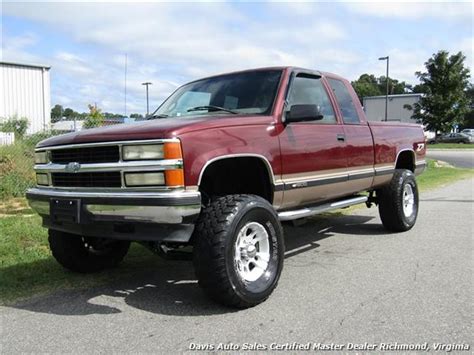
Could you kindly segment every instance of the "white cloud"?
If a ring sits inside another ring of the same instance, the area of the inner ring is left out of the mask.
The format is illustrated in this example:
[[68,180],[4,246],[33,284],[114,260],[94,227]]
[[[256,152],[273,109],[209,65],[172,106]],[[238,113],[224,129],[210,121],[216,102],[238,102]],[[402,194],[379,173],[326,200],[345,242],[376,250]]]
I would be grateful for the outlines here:
[[305,16],[313,14],[319,6],[313,1],[276,1],[274,2],[270,1],[266,4],[268,5],[268,10],[275,13],[279,14],[301,16]]
[[57,53],[55,57],[57,59],[56,66],[61,68],[63,71],[68,72],[79,75],[89,75],[93,74],[93,70],[87,62],[78,56],[69,52],[65,52],[61,51],[62,52]]
[[455,20],[462,19],[472,20],[472,3],[467,1],[457,1],[443,2],[439,1],[421,2],[415,2],[406,0],[394,2],[384,1],[360,2],[350,2],[346,3],[347,8],[352,11],[362,15],[368,15],[378,17],[398,18],[409,19],[432,18]]
[[38,42],[38,37],[34,33],[28,32],[21,35],[8,37],[5,34],[3,30],[2,33],[1,58],[4,60],[14,59],[18,61],[30,63],[40,63],[42,58],[38,56],[29,51],[29,48],[34,45]]
[[[352,79],[365,72],[383,75],[384,71],[383,63],[377,61],[377,56],[363,48],[351,46],[356,40],[354,27],[327,13],[328,5],[305,2],[273,3],[256,5],[228,3],[78,3],[7,3],[2,4],[4,15],[17,17],[61,34],[69,42],[67,48],[61,48],[62,43],[56,44],[56,49],[40,57],[33,47],[42,45],[38,41],[47,42],[49,38],[38,38],[29,32],[19,37],[6,37],[3,48],[4,55],[13,60],[44,62],[52,65],[53,99],[82,111],[87,110],[87,104],[95,101],[106,111],[123,112],[124,72],[124,55],[128,54],[127,102],[128,112],[145,109],[145,89],[140,83],[151,80],[150,93],[151,105],[155,106],[179,85],[196,78],[216,73],[260,66],[295,65],[335,72]],[[412,19],[416,16],[441,16],[443,8],[447,17],[467,17],[456,10],[451,10],[440,4],[431,10],[422,4],[401,4],[346,5],[351,11],[372,16],[394,16]],[[427,48],[412,50],[407,43],[397,43],[396,49],[384,49],[393,59],[393,76],[399,75],[402,80],[414,81],[414,73],[432,53]],[[459,45],[468,49],[467,40]]]
[[[53,67],[65,82],[64,86],[74,95],[73,91],[83,107],[95,97],[103,99],[104,110],[120,110],[123,105],[111,107],[117,103],[111,96],[123,96],[124,74],[124,54],[128,53],[128,77],[129,107],[144,100],[144,92],[141,81],[153,81],[149,94],[156,98],[155,102],[166,97],[179,84],[198,77],[222,72],[254,67],[282,65],[314,66],[316,62],[321,66],[328,62],[346,63],[354,54],[332,58],[323,51],[309,56],[316,38],[320,44],[334,43],[346,39],[346,32],[328,19],[298,23],[293,19],[287,20],[284,15],[277,19],[256,20],[241,11],[239,7],[228,3],[177,4],[169,3],[120,3],[116,4],[96,3],[40,3],[9,3],[4,5],[4,13],[48,25],[66,34],[79,44],[94,45],[101,52],[99,59],[80,53],[61,50],[49,59]],[[282,8],[291,9],[294,16],[308,16],[315,4],[294,5],[280,4]]]

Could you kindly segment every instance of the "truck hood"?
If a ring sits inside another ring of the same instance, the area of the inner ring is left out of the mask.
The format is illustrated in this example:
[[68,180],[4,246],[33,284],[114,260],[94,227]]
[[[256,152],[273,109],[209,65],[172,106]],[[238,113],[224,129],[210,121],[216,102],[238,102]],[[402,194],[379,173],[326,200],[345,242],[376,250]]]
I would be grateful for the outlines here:
[[[49,138],[40,142],[37,147],[43,147],[70,144],[90,143],[112,141],[137,140],[168,138],[176,137],[183,133],[196,130],[229,126],[248,124],[258,124],[264,117],[260,116],[223,115],[204,116],[174,119],[155,119],[147,121],[141,121],[130,124],[119,124],[110,126],[84,130],[57,136]],[[265,116],[264,121],[268,121],[274,119],[270,116]]]

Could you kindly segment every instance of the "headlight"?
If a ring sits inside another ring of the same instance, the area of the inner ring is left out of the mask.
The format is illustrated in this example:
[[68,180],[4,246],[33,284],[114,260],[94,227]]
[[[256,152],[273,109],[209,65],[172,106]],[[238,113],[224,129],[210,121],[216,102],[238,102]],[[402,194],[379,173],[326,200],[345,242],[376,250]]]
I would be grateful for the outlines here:
[[46,151],[42,151],[44,152],[36,152],[35,155],[35,163],[38,164],[44,164],[48,163],[48,156]]
[[165,180],[163,172],[147,172],[145,173],[125,173],[125,184],[128,186],[156,186],[165,185]]
[[163,144],[157,145],[148,144],[150,145],[133,145],[123,146],[122,151],[122,156],[123,160],[146,160],[163,159],[164,155],[163,148]]
[[49,185],[49,181],[48,176],[47,174],[39,173],[37,173],[36,176],[36,180],[38,185],[42,185],[45,186]]

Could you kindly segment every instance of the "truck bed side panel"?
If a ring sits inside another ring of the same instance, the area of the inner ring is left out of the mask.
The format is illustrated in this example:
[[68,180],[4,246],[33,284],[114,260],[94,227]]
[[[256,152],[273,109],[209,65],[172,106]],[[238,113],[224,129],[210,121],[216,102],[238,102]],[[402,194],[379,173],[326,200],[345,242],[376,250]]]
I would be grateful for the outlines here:
[[426,146],[422,126],[414,124],[407,124],[395,122],[369,122],[374,141],[375,166],[376,176],[374,180],[374,187],[388,183],[393,175],[393,171],[396,167],[397,159],[401,153],[407,151],[413,153],[416,173],[424,167],[426,151]]

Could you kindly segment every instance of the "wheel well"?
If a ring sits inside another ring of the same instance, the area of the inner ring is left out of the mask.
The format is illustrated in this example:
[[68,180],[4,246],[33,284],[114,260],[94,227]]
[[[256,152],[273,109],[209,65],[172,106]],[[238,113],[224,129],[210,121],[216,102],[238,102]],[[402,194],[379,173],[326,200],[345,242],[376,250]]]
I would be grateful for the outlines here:
[[398,156],[398,158],[396,164],[396,169],[406,169],[411,171],[414,172],[415,168],[414,153],[411,151],[402,151]]
[[272,182],[270,178],[270,172],[265,163],[262,159],[255,157],[237,157],[218,160],[206,167],[199,185],[199,189],[202,194],[204,199],[208,199],[213,196],[219,196],[229,194],[252,194],[260,196],[264,198],[271,203],[273,202],[273,189]]

